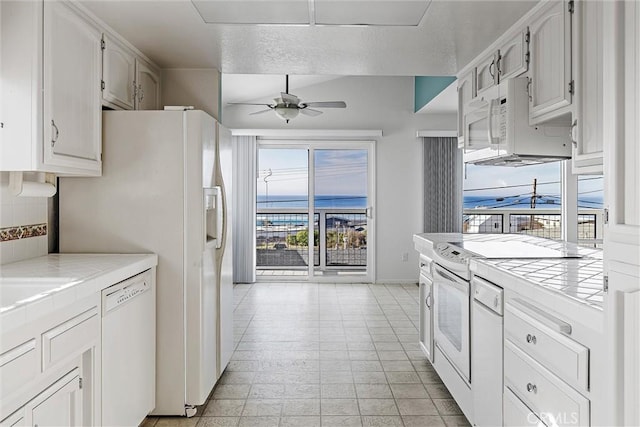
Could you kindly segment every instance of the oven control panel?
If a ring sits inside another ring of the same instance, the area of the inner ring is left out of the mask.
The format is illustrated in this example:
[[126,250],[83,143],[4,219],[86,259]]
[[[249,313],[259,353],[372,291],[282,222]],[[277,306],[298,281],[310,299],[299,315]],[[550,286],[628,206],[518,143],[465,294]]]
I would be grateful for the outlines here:
[[468,265],[469,261],[472,256],[472,254],[456,246],[449,243],[444,242],[435,244],[434,251],[440,258],[456,264]]

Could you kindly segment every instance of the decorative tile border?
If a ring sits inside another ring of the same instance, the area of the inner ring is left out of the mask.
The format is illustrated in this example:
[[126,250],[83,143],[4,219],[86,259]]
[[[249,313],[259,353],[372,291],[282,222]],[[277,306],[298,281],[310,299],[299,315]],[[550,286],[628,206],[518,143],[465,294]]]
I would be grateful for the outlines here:
[[3,242],[21,239],[33,237],[43,236],[47,235],[47,226],[46,222],[41,224],[25,225],[12,227],[0,228],[0,242]]

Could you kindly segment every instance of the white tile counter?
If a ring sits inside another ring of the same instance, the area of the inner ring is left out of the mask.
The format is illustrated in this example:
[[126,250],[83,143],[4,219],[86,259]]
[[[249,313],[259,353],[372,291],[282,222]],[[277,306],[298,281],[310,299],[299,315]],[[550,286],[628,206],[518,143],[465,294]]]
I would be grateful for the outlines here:
[[51,254],[44,256],[0,266],[0,332],[5,332],[23,325],[57,309],[67,306],[103,289],[157,265],[157,255],[153,254]]
[[471,268],[480,271],[482,264],[502,271],[512,276],[526,280],[534,284],[566,297],[601,310],[603,306],[603,264],[601,259],[594,259],[585,258],[581,259],[554,259],[528,260],[524,259],[504,260],[476,260],[477,264]]
[[601,332],[603,327],[603,276],[602,259],[594,258],[582,258],[580,259],[521,259],[503,260],[472,259],[470,265],[473,274],[495,283],[503,288],[507,298],[512,296],[529,302],[548,311],[580,323],[593,331]]

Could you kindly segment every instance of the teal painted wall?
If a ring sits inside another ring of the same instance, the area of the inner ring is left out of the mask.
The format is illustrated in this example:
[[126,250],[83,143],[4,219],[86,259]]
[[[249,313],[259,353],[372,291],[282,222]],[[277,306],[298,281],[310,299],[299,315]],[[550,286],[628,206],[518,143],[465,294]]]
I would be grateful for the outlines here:
[[414,112],[418,111],[427,104],[453,82],[457,79],[452,76],[416,76],[414,79]]

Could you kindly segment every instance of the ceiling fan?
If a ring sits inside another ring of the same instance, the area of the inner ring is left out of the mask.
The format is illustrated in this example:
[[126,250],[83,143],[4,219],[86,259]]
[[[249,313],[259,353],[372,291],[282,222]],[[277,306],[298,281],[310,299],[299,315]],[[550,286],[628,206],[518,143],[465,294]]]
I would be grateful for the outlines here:
[[303,102],[296,96],[289,93],[289,75],[285,75],[285,92],[281,92],[281,97],[274,98],[275,104],[257,103],[227,103],[230,105],[258,105],[268,107],[266,109],[250,113],[252,115],[261,114],[273,110],[277,115],[288,123],[292,119],[296,117],[299,113],[313,117],[321,114],[323,112],[309,107],[320,108],[346,108],[346,103],[342,101],[307,102]]

